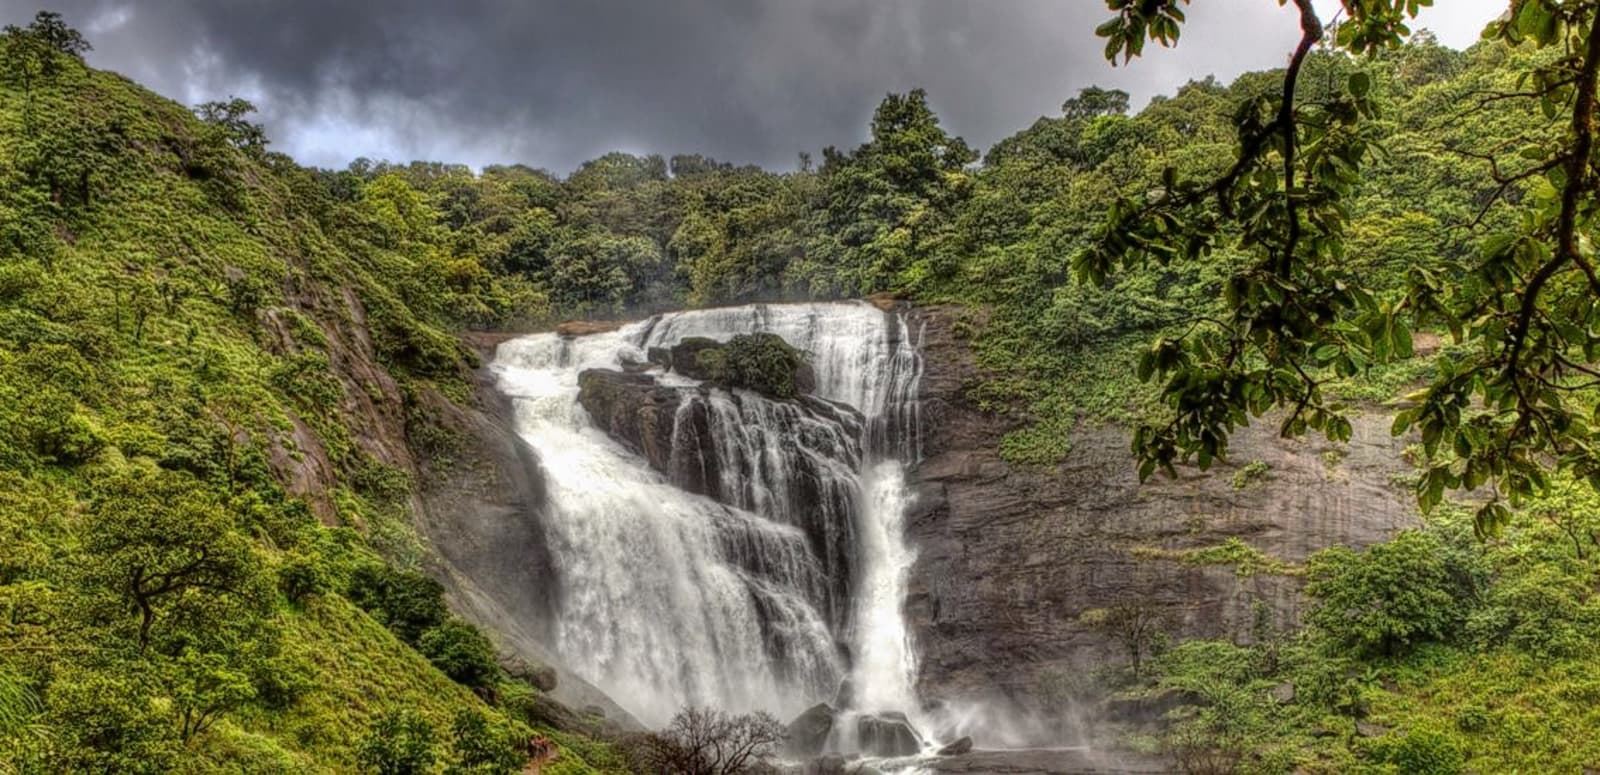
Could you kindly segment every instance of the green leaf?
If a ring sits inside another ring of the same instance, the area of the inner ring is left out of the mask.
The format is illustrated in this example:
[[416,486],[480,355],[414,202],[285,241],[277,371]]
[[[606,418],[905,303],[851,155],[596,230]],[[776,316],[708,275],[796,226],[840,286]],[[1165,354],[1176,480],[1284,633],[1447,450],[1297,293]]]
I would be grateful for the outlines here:
[[1372,83],[1370,75],[1364,72],[1357,72],[1350,75],[1348,84],[1350,93],[1357,98],[1365,98],[1371,91]]

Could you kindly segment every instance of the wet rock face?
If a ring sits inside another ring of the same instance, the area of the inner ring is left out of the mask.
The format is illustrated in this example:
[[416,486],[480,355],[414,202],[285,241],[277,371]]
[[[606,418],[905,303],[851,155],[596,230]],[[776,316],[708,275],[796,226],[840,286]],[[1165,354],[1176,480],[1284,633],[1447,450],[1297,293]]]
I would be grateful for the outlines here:
[[[675,418],[682,397],[679,389],[661,386],[650,375],[606,370],[586,370],[579,375],[580,402],[599,427],[612,437],[649,460],[656,469],[669,474],[673,449]],[[702,489],[689,488],[685,482],[686,489],[703,494],[704,483],[698,483]]]
[[[968,311],[940,307],[915,310],[916,323],[926,323],[921,384],[925,458],[913,473],[918,497],[906,527],[919,556],[912,570],[906,615],[920,653],[919,688],[925,701],[991,700],[1030,712],[1045,704],[1039,689],[1052,676],[1126,664],[1126,650],[1084,613],[1130,601],[1149,608],[1170,637],[1250,639],[1257,603],[1266,605],[1277,629],[1289,628],[1299,619],[1301,578],[1269,573],[1237,574],[1232,567],[1184,562],[1181,552],[1239,539],[1277,561],[1300,563],[1317,550],[1336,544],[1364,545],[1384,540],[1418,520],[1408,491],[1391,483],[1391,475],[1406,469],[1399,455],[1405,443],[1389,436],[1389,419],[1376,411],[1354,418],[1354,436],[1348,447],[1315,440],[1279,440],[1270,417],[1236,436],[1230,463],[1219,463],[1208,472],[1182,468],[1176,481],[1157,476],[1141,487],[1128,449],[1129,430],[1081,422],[1073,431],[1068,459],[1052,468],[1012,467],[997,454],[1001,438],[1016,422],[981,411],[964,396],[982,376],[969,346],[957,333]],[[1235,475],[1254,461],[1262,461],[1253,476]]]
[[788,725],[787,732],[786,752],[793,758],[806,759],[820,755],[825,748],[834,724],[834,709],[826,703],[819,703],[801,714]]
[[878,757],[896,757],[913,755],[921,752],[922,744],[920,738],[904,715],[896,713],[860,716],[856,721],[859,744],[862,755]]

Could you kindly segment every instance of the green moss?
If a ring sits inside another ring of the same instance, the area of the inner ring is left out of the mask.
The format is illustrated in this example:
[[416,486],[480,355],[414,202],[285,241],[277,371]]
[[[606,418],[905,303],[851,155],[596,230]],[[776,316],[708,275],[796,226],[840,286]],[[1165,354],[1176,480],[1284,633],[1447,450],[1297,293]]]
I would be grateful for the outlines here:
[[722,345],[704,347],[695,352],[696,368],[711,381],[725,387],[747,389],[778,398],[795,398],[808,387],[800,381],[801,371],[807,367],[802,353],[774,333],[738,334]]
[[1304,573],[1304,567],[1270,556],[1235,536],[1220,544],[1200,548],[1175,550],[1147,547],[1137,547],[1132,550],[1134,556],[1144,559],[1174,560],[1192,566],[1231,566],[1237,575],[1246,578],[1257,575],[1299,576]]
[[1241,490],[1247,489],[1264,483],[1271,479],[1271,466],[1264,461],[1256,460],[1248,463],[1233,474],[1230,480],[1230,484],[1234,489]]
[[1035,405],[1032,412],[1033,422],[1007,433],[1001,440],[1000,453],[1010,463],[1047,466],[1061,462],[1071,450],[1071,433],[1077,414],[1063,396],[1050,396]]

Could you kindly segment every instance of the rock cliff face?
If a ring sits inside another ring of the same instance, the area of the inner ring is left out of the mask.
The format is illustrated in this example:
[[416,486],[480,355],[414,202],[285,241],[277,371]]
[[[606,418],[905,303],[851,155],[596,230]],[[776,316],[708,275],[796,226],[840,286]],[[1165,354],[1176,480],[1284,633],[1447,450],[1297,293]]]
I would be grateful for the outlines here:
[[[554,697],[572,707],[598,709],[610,723],[629,730],[641,725],[606,695],[564,668],[547,647],[558,593],[541,516],[546,496],[537,453],[513,431],[513,406],[498,390],[486,367],[476,371],[474,401],[463,406],[432,396],[428,412],[451,439],[443,455],[417,455],[416,464],[422,482],[415,509],[419,530],[438,558],[432,573],[445,584],[454,610],[489,633],[509,663],[531,664],[533,671],[555,673]],[[488,364],[501,337],[478,335],[467,341]]]
[[[1390,479],[1402,469],[1402,441],[1390,437],[1387,417],[1358,417],[1349,447],[1314,440],[1279,440],[1271,423],[1260,423],[1235,438],[1230,464],[1219,463],[1208,472],[1182,468],[1176,481],[1158,476],[1139,486],[1125,428],[1081,424],[1074,430],[1070,456],[1056,468],[1011,466],[998,455],[999,441],[1015,423],[980,411],[965,398],[965,389],[981,376],[968,346],[957,334],[964,310],[926,307],[915,314],[926,325],[923,343],[924,459],[915,472],[919,496],[906,528],[919,555],[911,573],[906,613],[920,652],[919,688],[924,699],[952,701],[983,699],[1026,712],[1037,709],[1051,673],[1082,676],[1099,666],[1127,664],[1125,648],[1087,613],[1118,605],[1137,606],[1174,638],[1250,638],[1261,602],[1280,630],[1298,620],[1300,580],[1291,567],[1319,549],[1336,544],[1363,545],[1383,540],[1417,520],[1409,494]],[[1235,538],[1260,552],[1269,573],[1201,563],[1192,551],[1222,545]]]

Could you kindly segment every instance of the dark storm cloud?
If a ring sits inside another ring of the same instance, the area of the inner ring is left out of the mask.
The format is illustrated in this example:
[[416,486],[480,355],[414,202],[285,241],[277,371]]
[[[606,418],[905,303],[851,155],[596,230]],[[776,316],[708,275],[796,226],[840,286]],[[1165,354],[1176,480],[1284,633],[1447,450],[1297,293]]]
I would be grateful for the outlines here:
[[[116,70],[188,104],[235,94],[257,102],[278,146],[308,163],[339,166],[356,156],[439,159],[477,164],[516,161],[563,171],[604,151],[704,153],[731,161],[790,167],[799,151],[860,142],[873,107],[886,92],[925,87],[948,128],[983,147],[1056,110],[1062,100],[1090,83],[1127,88],[1139,101],[1210,73],[1227,79],[1244,70],[1280,64],[1297,31],[1293,14],[1265,0],[1204,0],[1193,7],[1183,46],[1120,69],[1106,66],[1092,28],[1107,15],[1100,0],[390,0],[380,2],[196,0],[45,0],[94,42],[93,64]],[[1463,43],[1505,0],[1440,0],[1452,11],[1424,20],[1442,29],[1448,42]],[[0,0],[0,21],[21,22],[35,10],[29,0]]]

